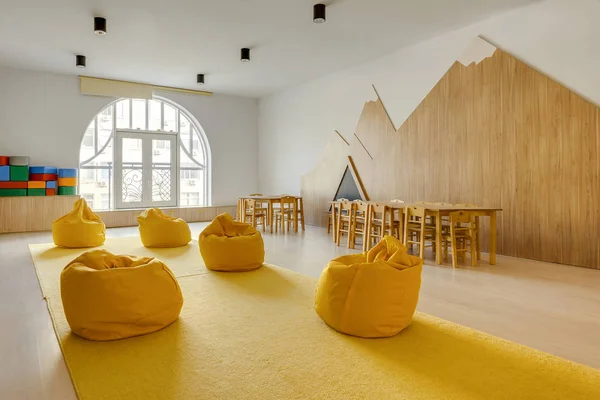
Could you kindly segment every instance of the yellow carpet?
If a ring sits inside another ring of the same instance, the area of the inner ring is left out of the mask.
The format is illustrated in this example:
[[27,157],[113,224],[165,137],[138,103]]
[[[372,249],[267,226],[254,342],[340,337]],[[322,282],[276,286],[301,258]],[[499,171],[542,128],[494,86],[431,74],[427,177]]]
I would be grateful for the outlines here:
[[335,332],[323,323],[313,310],[315,279],[270,265],[255,271],[242,273],[219,273],[206,271],[195,241],[184,249],[149,250],[142,247],[139,238],[108,239],[105,248],[113,252],[159,256],[178,277],[184,297],[184,306],[179,321],[154,334],[112,342],[91,342],[70,334],[60,301],[59,276],[64,265],[83,251],[54,249],[52,245],[30,245],[37,272],[76,391],[82,400],[189,399],[428,399],[555,399],[559,400],[600,399],[600,371],[577,364],[424,314],[417,314],[411,326],[394,338],[370,340],[354,338]]

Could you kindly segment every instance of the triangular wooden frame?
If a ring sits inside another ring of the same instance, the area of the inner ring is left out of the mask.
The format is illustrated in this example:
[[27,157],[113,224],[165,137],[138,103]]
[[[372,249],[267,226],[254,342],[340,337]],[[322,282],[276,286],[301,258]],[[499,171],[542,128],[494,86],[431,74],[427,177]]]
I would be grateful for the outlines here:
[[369,201],[369,197],[367,193],[361,180],[353,160],[352,156],[348,156],[348,164],[343,173],[333,198],[333,202],[337,198],[339,191],[342,185],[343,180],[346,173],[349,170],[356,186],[361,197],[362,201]]

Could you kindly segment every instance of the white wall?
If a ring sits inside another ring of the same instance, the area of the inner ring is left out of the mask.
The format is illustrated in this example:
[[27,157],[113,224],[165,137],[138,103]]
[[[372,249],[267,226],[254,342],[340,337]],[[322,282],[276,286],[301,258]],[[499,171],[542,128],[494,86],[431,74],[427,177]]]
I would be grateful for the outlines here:
[[465,49],[474,37],[480,35],[501,49],[506,51],[595,103],[600,105],[600,54],[599,50],[600,26],[597,22],[600,11],[600,2],[596,0],[548,0],[530,6],[518,9],[479,23],[400,50],[395,53],[372,62],[336,73],[261,99],[259,122],[259,191],[267,193],[285,192],[295,194],[300,192],[300,177],[313,168],[333,130],[339,130],[350,142],[364,102],[377,99],[371,85],[375,86],[396,127],[402,124]]
[[[0,68],[0,155],[29,155],[33,164],[66,167],[77,167],[79,162],[79,149],[84,132],[90,121],[102,108],[115,99],[80,95],[78,77],[5,68]],[[227,205],[236,204],[237,196],[257,191],[257,155],[258,103],[257,99],[218,95],[210,97],[163,92],[159,94],[174,101],[194,115],[205,131],[211,148],[212,170],[212,205]]]

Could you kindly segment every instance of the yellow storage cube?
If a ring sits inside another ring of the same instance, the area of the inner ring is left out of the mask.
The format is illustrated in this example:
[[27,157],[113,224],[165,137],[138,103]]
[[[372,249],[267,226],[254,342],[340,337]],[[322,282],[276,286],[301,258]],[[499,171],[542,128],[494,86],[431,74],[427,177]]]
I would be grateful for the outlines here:
[[387,337],[395,335],[410,324],[417,305],[420,287],[423,259],[408,254],[405,246],[394,237],[386,236],[375,247],[364,253],[339,257],[329,262],[319,278],[316,292],[315,307],[317,314],[330,326],[337,331],[351,335],[368,338]]
[[215,218],[203,231],[199,237],[199,244],[200,252],[208,269],[219,271],[247,271],[259,268],[264,263],[264,244],[261,234],[255,228],[248,224],[234,221],[232,217],[227,213],[223,213]]
[[166,215],[159,209],[154,208],[144,210],[137,218],[141,239],[145,247],[178,247],[187,245],[191,240],[191,232],[187,222],[180,218],[176,218]]
[[183,298],[178,282],[168,267],[157,258],[115,255],[105,250],[92,250],[81,255],[66,266],[61,274],[61,294],[65,315],[73,333],[87,339],[101,341],[121,339],[151,333],[163,328],[177,319],[183,304]]
[[71,248],[77,248],[96,247],[102,245],[105,240],[105,225],[99,217],[90,209],[85,200],[82,198],[75,202],[73,211],[58,219],[53,222],[52,227],[53,241],[57,246]]

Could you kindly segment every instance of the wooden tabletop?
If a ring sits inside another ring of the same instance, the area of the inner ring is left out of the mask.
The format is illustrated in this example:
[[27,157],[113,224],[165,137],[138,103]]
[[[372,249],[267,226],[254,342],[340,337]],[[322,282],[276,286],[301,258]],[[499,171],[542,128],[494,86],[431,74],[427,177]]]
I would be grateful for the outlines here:
[[[411,203],[382,202],[368,201],[365,203],[375,203],[384,204],[390,208],[401,209],[408,207],[417,206],[422,207],[428,210],[437,211],[480,211],[484,212],[497,211],[502,211],[502,208],[490,207],[483,207],[463,206],[448,204],[433,204]],[[339,203],[341,201],[330,201],[331,204]]]
[[282,198],[283,197],[292,197],[297,199],[301,197],[299,196],[285,195],[264,195],[262,196],[241,196],[240,199],[244,199],[263,200],[278,200]]

